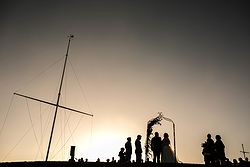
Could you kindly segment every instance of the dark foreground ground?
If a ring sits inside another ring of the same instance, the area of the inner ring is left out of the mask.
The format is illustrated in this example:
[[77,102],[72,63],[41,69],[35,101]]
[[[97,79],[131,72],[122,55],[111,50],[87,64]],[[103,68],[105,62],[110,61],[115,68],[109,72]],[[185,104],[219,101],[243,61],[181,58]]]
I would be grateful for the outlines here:
[[[205,167],[205,165],[201,164],[190,164],[182,163],[174,164],[176,163],[171,164],[167,164],[161,163],[162,164],[146,163],[140,163],[142,164],[134,163],[116,163],[96,162],[66,162],[63,161],[59,162],[12,162],[0,163],[0,167]],[[224,165],[219,167],[250,167],[250,165],[238,165],[240,164],[235,165],[231,164],[232,165]],[[208,167],[212,167],[214,166],[210,166]]]
[[115,163],[97,162],[81,162],[83,163],[77,162],[53,162],[49,161],[51,162],[14,162],[0,163],[0,167],[41,167],[45,166],[43,167],[204,167],[204,165],[200,164],[162,164],[144,163],[139,164],[137,163]]

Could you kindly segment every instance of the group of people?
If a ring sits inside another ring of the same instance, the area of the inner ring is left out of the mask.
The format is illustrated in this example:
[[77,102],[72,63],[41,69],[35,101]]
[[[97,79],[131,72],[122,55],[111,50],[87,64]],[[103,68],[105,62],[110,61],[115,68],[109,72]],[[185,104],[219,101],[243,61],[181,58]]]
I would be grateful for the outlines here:
[[[126,144],[125,142],[125,147],[126,148],[122,147],[118,155],[120,159],[119,158],[119,162],[131,162],[132,149],[131,138],[132,137],[128,137],[127,140]],[[142,136],[141,135],[137,135],[137,139],[135,141],[135,150],[136,158],[136,162],[141,163],[142,161],[142,155],[141,138]]]
[[211,136],[211,134],[207,134],[207,139],[203,144],[202,142],[202,146],[203,148],[202,153],[204,157],[204,160],[206,165],[211,164],[222,164],[226,161],[225,150],[225,146],[222,141],[220,135],[216,135],[215,138],[216,139],[215,143]]
[[[151,149],[153,153],[153,162],[158,163],[162,162],[163,163],[175,162],[175,157],[170,145],[169,135],[166,133],[164,133],[164,137],[162,140],[158,132],[155,132],[155,136],[152,138],[151,143]],[[126,148],[122,147],[118,155],[120,159],[119,158],[119,162],[131,162],[132,149],[131,138],[132,137],[128,137],[127,140],[126,144],[125,142],[125,147]],[[142,154],[141,139],[141,135],[138,135],[136,140],[135,141],[135,148],[136,162],[141,163],[142,161]]]
[[165,132],[162,140],[158,132],[155,132],[155,136],[152,138],[151,143],[151,149],[153,153],[153,162],[156,163],[161,163],[159,162],[166,163],[172,163],[176,161],[175,158],[174,154],[170,146],[170,144],[169,135],[166,133]]

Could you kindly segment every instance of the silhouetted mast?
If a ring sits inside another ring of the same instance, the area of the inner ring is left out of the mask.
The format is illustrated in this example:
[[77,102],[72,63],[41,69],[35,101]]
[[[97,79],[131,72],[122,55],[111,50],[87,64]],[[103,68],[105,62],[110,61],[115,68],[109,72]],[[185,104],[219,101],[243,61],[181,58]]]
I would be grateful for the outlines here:
[[68,38],[69,38],[68,41],[67,49],[65,59],[62,73],[58,95],[56,104],[42,100],[35,98],[24,95],[18,93],[14,93],[14,95],[17,95],[25,98],[29,98],[29,99],[41,102],[47,104],[51,105],[56,106],[54,116],[51,132],[48,145],[46,157],[45,161],[48,161],[50,149],[51,144],[54,130],[56,118],[57,116],[57,112],[59,107],[65,109],[69,110],[86,115],[94,117],[92,116],[94,115],[77,110],[73,109],[59,105],[61,93],[62,88],[63,84],[64,77],[67,61],[70,45],[71,40],[74,36],[73,35],[69,35]]
[[55,111],[52,127],[49,141],[46,157],[45,161],[49,160],[48,159],[51,143],[53,135],[54,128],[57,115],[58,108],[60,100],[62,86],[63,84],[64,77],[67,61],[69,50],[71,39],[71,38],[75,37],[73,35],[69,35],[68,38],[69,38],[68,43],[65,59],[63,69],[60,85],[58,93],[58,95]]
[[246,152],[244,148],[244,145],[242,143],[242,151],[239,152],[243,153],[244,159],[247,157],[244,155],[249,153],[250,152]]

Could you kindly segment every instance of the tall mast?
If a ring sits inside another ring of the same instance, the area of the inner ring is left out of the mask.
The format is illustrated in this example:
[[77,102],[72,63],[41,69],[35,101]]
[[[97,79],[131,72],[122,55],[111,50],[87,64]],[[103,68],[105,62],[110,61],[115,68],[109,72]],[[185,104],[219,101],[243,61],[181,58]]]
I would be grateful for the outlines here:
[[51,132],[49,140],[49,142],[46,157],[45,161],[48,161],[49,153],[52,140],[54,128],[57,114],[58,108],[62,108],[68,110],[85,115],[93,117],[93,114],[88,113],[84,112],[78,110],[63,106],[59,104],[60,100],[61,93],[63,82],[65,72],[67,61],[70,45],[71,40],[74,36],[73,35],[69,35],[68,38],[69,38],[67,48],[64,64],[61,79],[60,86],[59,88],[57,102],[55,103],[50,102],[36,98],[25,95],[18,93],[14,93],[14,95],[20,96],[26,98],[36,101],[46,104],[56,106],[54,116]]
[[63,68],[61,79],[60,85],[58,93],[57,101],[55,110],[53,122],[50,136],[49,141],[46,157],[45,161],[48,161],[49,153],[52,140],[53,134],[56,118],[59,105],[61,93],[62,86],[63,84],[64,77],[67,61],[69,50],[71,40],[74,36],[73,35],[69,35],[68,38],[68,42],[66,54]]
[[244,148],[244,145],[242,143],[242,151],[239,152],[243,153],[244,159],[246,159],[246,154],[250,153],[248,152],[246,152]]

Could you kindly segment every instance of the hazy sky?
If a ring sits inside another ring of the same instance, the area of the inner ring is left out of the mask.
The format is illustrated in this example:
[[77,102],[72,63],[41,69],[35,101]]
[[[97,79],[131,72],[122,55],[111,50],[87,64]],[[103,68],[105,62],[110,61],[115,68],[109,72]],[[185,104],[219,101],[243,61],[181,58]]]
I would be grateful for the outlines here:
[[[250,41],[249,6],[242,1],[119,1],[112,0],[58,1],[15,0],[11,1],[1,1],[0,19],[1,23],[0,30],[1,41],[0,46],[0,95],[0,126],[2,130],[0,134],[0,161],[43,160],[45,155],[52,118],[53,108],[46,105],[15,96],[12,100],[12,94],[16,91],[23,94],[55,102],[57,94],[59,79],[67,44],[67,34],[75,34],[71,47],[67,73],[63,91],[62,104],[94,114],[92,118],[61,110],[58,115],[55,135],[52,145],[50,160],[67,160],[70,145],[76,145],[76,158],[84,157],[95,161],[99,156],[103,161],[113,156],[117,159],[118,152],[124,145],[128,136],[132,137],[133,144],[137,134],[142,134],[142,145],[145,143],[146,124],[149,119],[156,117],[158,112],[163,112],[164,116],[174,119],[176,126],[177,155],[181,161],[198,163],[203,162],[201,143],[205,141],[207,132],[213,135],[220,134],[226,147],[226,156],[231,159],[240,157],[241,144],[244,144],[246,150],[250,152],[250,133],[249,129],[250,111],[250,64]],[[171,124],[163,122],[162,126],[157,126],[156,130],[160,131],[161,136],[164,132],[169,132],[173,144]],[[5,116],[9,109],[9,113],[6,121]]]

